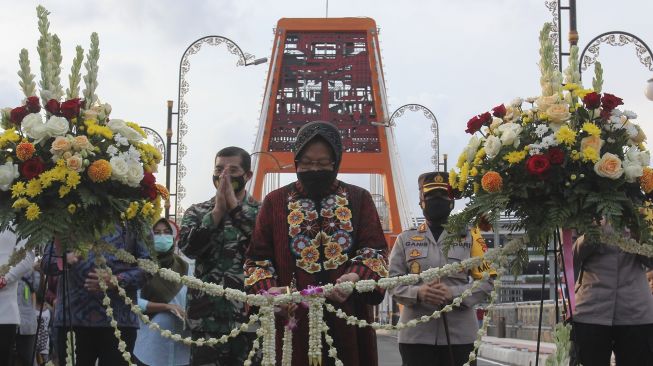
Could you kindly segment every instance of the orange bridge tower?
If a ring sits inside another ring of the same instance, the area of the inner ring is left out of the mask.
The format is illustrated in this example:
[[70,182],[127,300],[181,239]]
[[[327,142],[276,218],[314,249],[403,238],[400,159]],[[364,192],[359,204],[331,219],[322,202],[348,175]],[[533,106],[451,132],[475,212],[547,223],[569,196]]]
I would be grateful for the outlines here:
[[395,236],[413,223],[402,181],[401,169],[392,128],[386,127],[389,117],[376,22],[370,18],[339,18],[297,19],[285,18],[278,21],[257,135],[254,148],[253,161],[254,176],[250,188],[254,196],[260,198],[279,185],[279,173],[294,173],[294,166],[292,148],[295,136],[300,127],[309,121],[322,120],[334,123],[340,130],[345,151],[339,173],[370,174],[370,188],[382,221],[388,244],[393,244]]

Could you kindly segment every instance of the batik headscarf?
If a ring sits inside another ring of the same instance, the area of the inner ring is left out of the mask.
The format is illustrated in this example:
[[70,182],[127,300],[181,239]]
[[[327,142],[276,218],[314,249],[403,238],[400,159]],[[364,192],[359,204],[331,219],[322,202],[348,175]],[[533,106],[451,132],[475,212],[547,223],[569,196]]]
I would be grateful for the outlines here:
[[314,121],[307,124],[300,128],[295,143],[294,151],[296,160],[300,158],[304,149],[308,144],[310,142],[316,138],[321,138],[327,142],[332,149],[334,154],[335,162],[334,170],[337,172],[341,162],[343,147],[340,132],[333,124],[323,121]]
[[334,161],[333,170],[322,170],[297,172],[297,176],[305,192],[311,197],[316,198],[323,196],[329,189],[335,180],[340,166],[342,155],[342,142],[339,130],[333,125],[327,122],[319,121],[315,121],[305,125],[299,130],[295,144],[295,161],[297,162],[301,157],[305,149],[309,144],[317,139],[324,141],[331,148]]

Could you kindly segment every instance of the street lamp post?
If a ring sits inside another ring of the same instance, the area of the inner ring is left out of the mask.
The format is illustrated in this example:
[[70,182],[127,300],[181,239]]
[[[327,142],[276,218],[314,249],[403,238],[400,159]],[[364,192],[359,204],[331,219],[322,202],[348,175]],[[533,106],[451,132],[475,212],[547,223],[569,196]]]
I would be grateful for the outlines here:
[[[295,165],[290,163],[288,164],[283,164],[283,166],[275,155],[265,151],[258,151],[250,154],[252,156],[259,154],[268,156],[272,158],[275,162],[277,166],[278,170],[277,174],[281,172],[285,169],[291,168]],[[281,176],[277,175],[276,184],[274,183],[264,186],[264,195],[275,189],[279,187],[280,183],[280,177]],[[266,184],[265,180],[263,184]]]
[[[180,205],[180,201],[185,195],[185,189],[182,183],[183,178],[186,174],[186,168],[182,161],[187,152],[187,147],[182,140],[188,131],[188,126],[184,118],[188,111],[188,105],[185,100],[185,96],[189,90],[189,84],[185,77],[190,69],[190,56],[199,52],[203,45],[216,46],[225,45],[230,53],[238,57],[238,61],[236,66],[246,66],[259,65],[267,62],[268,58],[255,58],[255,56],[245,52],[234,42],[228,38],[217,35],[212,35],[199,38],[190,44],[184,52],[181,58],[179,66],[178,99],[178,108],[176,112],[173,111],[173,101],[167,101],[167,128],[166,132],[167,142],[166,166],[170,167],[175,166],[175,190],[169,189],[171,200],[174,205],[174,213],[171,214],[169,208],[166,209],[166,218],[173,216],[176,220],[183,211]],[[177,132],[175,141],[172,140],[173,135],[172,124],[173,115],[177,117]],[[170,180],[172,174],[168,174],[166,180],[167,186],[171,186]],[[174,163],[172,160],[172,148],[174,146],[176,151]]]

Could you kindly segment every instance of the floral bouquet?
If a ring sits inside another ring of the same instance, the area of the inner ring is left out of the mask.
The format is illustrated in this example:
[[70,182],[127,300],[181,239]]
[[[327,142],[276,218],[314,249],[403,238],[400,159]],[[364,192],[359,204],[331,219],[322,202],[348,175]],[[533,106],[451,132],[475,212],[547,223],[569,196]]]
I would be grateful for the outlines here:
[[578,63],[578,48],[572,47],[569,68],[565,70],[564,78],[553,66],[553,47],[549,37],[550,25],[546,24],[540,35],[541,76],[542,94],[539,98],[517,99],[508,105],[500,105],[469,120],[466,131],[473,136],[458,159],[457,169],[450,172],[450,183],[459,195],[470,198],[470,203],[463,211],[450,219],[450,231],[455,233],[470,222],[480,223],[496,220],[501,212],[513,213],[519,220],[513,229],[524,228],[531,242],[545,245],[555,228],[573,228],[595,239],[600,235],[597,223],[604,217],[617,228],[630,229],[633,236],[643,242],[651,239],[651,225],[653,218],[649,195],[653,190],[653,170],[649,168],[650,154],[644,145],[646,138],[641,128],[632,121],[637,117],[634,112],[620,110],[621,99],[611,94],[602,93],[602,67],[597,63],[592,89],[584,89],[581,84]]
[[111,108],[109,104],[100,103],[96,95],[99,51],[98,34],[92,33],[90,48],[86,56],[83,94],[79,93],[81,76],[80,72],[84,57],[83,49],[78,45],[69,78],[70,86],[64,93],[60,80],[62,58],[59,37],[49,32],[48,11],[40,5],[37,9],[40,37],[37,48],[40,60],[40,92],[38,96],[26,48],[20,52],[20,85],[26,98],[21,106],[1,110],[0,151],[0,230],[12,227],[19,237],[28,238],[28,246],[39,245],[57,237],[65,240],[66,248],[81,250],[122,223],[144,237],[161,213],[161,198],[167,199],[167,189],[156,184],[153,174],[161,158],[160,151],[145,142],[145,133],[137,124],[110,118]]

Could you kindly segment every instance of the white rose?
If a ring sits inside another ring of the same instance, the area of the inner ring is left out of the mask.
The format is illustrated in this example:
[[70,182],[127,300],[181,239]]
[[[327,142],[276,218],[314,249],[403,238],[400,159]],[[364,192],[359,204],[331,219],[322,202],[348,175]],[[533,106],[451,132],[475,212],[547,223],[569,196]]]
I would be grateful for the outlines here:
[[67,119],[62,117],[52,116],[45,124],[45,130],[48,136],[50,137],[63,136],[68,132],[69,128],[69,123]]
[[632,162],[628,161],[625,165],[624,168],[624,172],[625,178],[627,182],[632,183],[636,182],[637,178],[641,177],[643,174],[643,170],[642,166],[638,163],[636,162]]
[[33,113],[26,116],[23,120],[21,125],[23,130],[28,137],[34,139],[37,143],[44,139],[47,135],[42,119],[41,115],[37,113]]
[[115,133],[121,133],[121,132],[124,128],[128,127],[124,121],[119,119],[112,119],[105,125],[109,128]]
[[595,163],[594,168],[597,175],[611,179],[618,179],[623,175],[624,171],[622,166],[622,162],[619,157],[613,154],[609,153],[605,153],[598,162]]
[[518,98],[513,99],[510,104],[511,104],[512,107],[516,108],[520,108],[524,101],[524,99],[518,97]]
[[506,106],[506,115],[502,118],[509,122],[513,122],[517,120],[521,115],[520,110],[516,107],[512,106],[508,106],[507,108]]
[[479,139],[475,136],[473,136],[470,140],[466,148],[465,147],[465,151],[467,154],[467,162],[471,163],[474,159],[481,143],[481,140]]
[[492,122],[489,127],[490,131],[493,131],[503,123],[503,119],[495,117],[492,117]]
[[645,152],[640,152],[638,156],[638,160],[641,166],[649,166],[650,164],[650,152],[648,151],[643,151]]
[[110,159],[110,163],[112,170],[111,179],[121,182],[127,184],[127,176],[129,168],[127,162],[123,159],[119,157],[113,157]]
[[560,99],[558,94],[553,94],[555,95],[547,96],[542,96],[538,98],[535,102],[537,106],[540,111],[546,111],[551,105],[556,104],[560,101]]
[[497,156],[501,148],[502,144],[501,140],[498,137],[494,136],[489,136],[486,141],[484,146],[486,154],[488,158],[492,159]]
[[0,190],[4,191],[8,191],[12,185],[14,180],[19,177],[18,165],[14,164],[10,162],[6,162],[4,165],[0,165]]
[[143,177],[144,172],[142,164],[137,162],[133,162],[128,164],[128,169],[126,177],[127,179],[127,185],[134,187],[138,187]]
[[131,142],[135,142],[140,141],[143,139],[142,135],[132,128],[127,126],[125,128],[121,129],[120,133]]
[[500,138],[502,143],[502,145],[507,146],[512,145],[514,144],[518,146],[519,142],[519,137],[515,132],[514,130],[508,130],[503,133],[502,134]]

